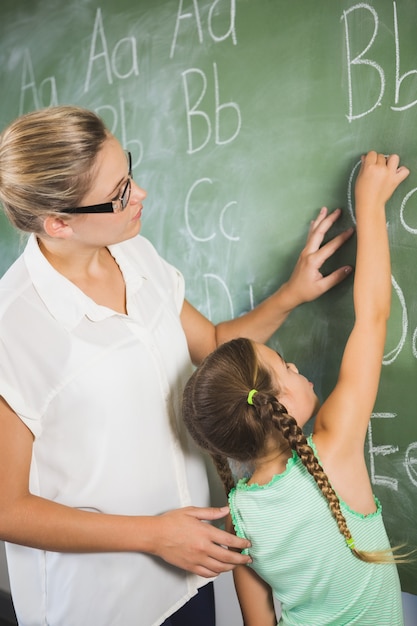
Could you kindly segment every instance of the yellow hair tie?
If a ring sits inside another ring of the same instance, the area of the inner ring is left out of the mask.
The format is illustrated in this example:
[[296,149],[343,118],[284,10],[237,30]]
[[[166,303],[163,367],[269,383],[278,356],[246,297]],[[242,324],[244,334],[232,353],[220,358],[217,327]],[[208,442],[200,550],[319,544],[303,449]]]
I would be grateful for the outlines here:
[[248,394],[247,398],[247,402],[249,405],[253,405],[253,397],[257,392],[257,390],[256,389],[252,389]]
[[348,546],[351,550],[355,549],[355,543],[352,537],[348,539],[346,539],[346,542]]

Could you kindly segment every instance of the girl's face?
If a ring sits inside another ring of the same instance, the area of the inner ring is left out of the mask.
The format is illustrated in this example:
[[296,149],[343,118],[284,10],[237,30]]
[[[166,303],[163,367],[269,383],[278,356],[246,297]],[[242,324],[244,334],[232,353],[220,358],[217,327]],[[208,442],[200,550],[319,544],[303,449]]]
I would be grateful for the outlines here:
[[[100,246],[105,246],[123,241],[133,237],[139,233],[141,227],[142,203],[146,196],[146,192],[131,179],[130,199],[124,210],[116,213],[101,213],[72,216],[69,223],[73,231],[73,237],[81,243]],[[119,142],[110,134],[98,154],[92,173],[92,186],[79,205],[86,206],[109,202],[119,197],[125,187],[128,180],[128,164],[126,155]]]
[[274,383],[279,390],[278,399],[286,408],[289,414],[294,417],[301,429],[307,421],[316,413],[319,407],[319,401],[317,396],[314,391],[313,383],[299,373],[297,368],[294,364],[285,362],[283,358],[276,352],[270,348],[262,344],[255,344],[257,354],[260,361],[271,373]]

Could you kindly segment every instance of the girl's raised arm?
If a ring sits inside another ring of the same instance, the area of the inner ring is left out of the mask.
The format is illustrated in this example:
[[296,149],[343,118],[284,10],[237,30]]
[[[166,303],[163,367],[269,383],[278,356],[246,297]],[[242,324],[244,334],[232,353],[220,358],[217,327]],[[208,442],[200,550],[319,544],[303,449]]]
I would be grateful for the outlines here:
[[390,312],[391,284],[390,258],[385,211],[385,205],[398,185],[409,175],[409,169],[399,166],[398,155],[385,156],[372,151],[363,157],[355,188],[355,204],[357,228],[357,252],[353,294],[354,300],[355,322],[344,352],[338,380],[334,390],[318,412],[315,427],[315,439],[320,439],[320,450],[340,461],[351,459],[356,454],[363,458],[363,448],[369,420],[376,398],[379,382],[386,335],[386,327]]

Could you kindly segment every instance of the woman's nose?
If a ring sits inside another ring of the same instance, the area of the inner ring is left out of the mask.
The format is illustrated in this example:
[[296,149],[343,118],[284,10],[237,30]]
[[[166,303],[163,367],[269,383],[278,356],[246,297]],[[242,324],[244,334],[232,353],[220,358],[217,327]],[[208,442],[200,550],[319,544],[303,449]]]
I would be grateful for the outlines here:
[[145,199],[147,195],[147,194],[146,190],[141,187],[132,179],[131,182],[131,190],[132,198],[137,201],[141,201]]

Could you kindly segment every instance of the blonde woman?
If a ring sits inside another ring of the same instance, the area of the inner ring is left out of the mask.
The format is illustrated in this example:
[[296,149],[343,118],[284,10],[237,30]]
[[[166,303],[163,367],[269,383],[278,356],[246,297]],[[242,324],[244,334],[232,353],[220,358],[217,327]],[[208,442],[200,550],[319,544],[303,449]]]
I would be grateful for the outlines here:
[[20,626],[155,626],[159,624],[213,626],[214,614],[212,585],[208,580],[251,559],[238,553],[250,543],[205,522],[223,518],[228,510],[211,508],[203,460],[186,436],[179,413],[183,386],[196,365],[222,341],[244,334],[261,342],[267,340],[295,306],[318,296],[347,276],[346,266],[323,278],[318,268],[352,233],[347,230],[320,248],[324,236],[340,214],[321,211],[311,228],[306,246],[289,281],[248,315],[215,326],[185,300],[183,275],[160,257],[150,242],[140,235],[146,193],[133,179],[130,156],[94,113],[71,105],[33,112],[16,119],[3,131],[0,141],[0,200],[12,224],[30,235],[26,249],[0,282],[0,538],[6,541],[12,593]]

